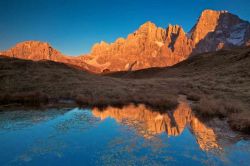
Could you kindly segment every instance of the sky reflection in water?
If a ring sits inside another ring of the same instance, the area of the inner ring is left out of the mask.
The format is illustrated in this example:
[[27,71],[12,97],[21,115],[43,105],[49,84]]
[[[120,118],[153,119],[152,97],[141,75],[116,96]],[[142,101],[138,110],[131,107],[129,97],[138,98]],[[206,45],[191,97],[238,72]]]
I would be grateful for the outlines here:
[[250,161],[250,141],[242,139],[240,135],[231,131],[225,122],[214,120],[211,122],[203,122],[193,115],[192,111],[187,103],[181,102],[175,111],[162,114],[153,111],[143,105],[134,106],[130,105],[119,108],[109,107],[103,110],[96,108],[91,110],[74,108],[70,110],[64,109],[59,110],[35,111],[0,111],[0,165],[71,165],[164,165],[185,165],[247,165]]

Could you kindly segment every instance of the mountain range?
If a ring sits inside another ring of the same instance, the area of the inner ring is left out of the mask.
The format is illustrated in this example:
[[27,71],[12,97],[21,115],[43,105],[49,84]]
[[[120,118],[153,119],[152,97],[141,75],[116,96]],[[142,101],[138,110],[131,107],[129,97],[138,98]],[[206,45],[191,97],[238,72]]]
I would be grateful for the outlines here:
[[140,28],[126,37],[128,38],[118,38],[114,43],[107,43],[103,41],[94,45],[91,51],[88,55],[74,57],[64,55],[47,43],[38,41],[25,41],[17,44],[8,50],[0,52],[1,54],[10,57],[14,57],[22,59],[27,59],[36,61],[43,60],[49,60],[57,62],[61,62],[87,71],[97,73],[115,71],[125,71],[136,70],[154,67],[160,67],[171,66],[184,60],[193,55],[206,52],[216,51],[222,49],[230,49],[236,47],[250,46],[250,23],[241,19],[237,16],[226,11],[204,10],[191,30],[186,34],[180,25],[169,25],[166,29],[158,27],[153,22],[147,22],[139,27]]

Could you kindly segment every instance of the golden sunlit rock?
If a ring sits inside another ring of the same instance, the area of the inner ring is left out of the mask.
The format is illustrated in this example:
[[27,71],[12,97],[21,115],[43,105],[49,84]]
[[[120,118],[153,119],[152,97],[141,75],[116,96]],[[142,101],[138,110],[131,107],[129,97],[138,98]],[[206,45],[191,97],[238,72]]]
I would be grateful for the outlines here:
[[47,43],[38,41],[27,41],[16,44],[13,48],[12,48],[4,52],[1,54],[9,57],[13,57],[23,59],[32,60],[34,61],[47,60],[64,63],[69,65],[73,67],[75,67],[94,72],[99,72],[97,68],[86,63],[81,60],[81,56],[77,57],[67,56],[64,55],[60,52]]
[[76,57],[66,56],[51,47],[48,43],[44,43],[35,41],[29,41],[20,43],[11,49],[1,53],[2,54],[7,56],[33,60],[50,60],[65,63],[75,67],[95,73],[115,71],[128,71],[156,67],[162,67],[171,66],[180,62],[186,59],[191,55],[223,49],[249,45],[250,41],[250,26],[249,22],[242,20],[237,16],[225,11],[204,10],[195,25],[187,35],[180,25],[169,25],[166,29],[158,27],[153,23],[149,21],[140,26],[138,30],[128,35],[127,38],[118,38],[115,42],[111,43],[102,42],[94,44],[91,51],[88,55],[80,56]]

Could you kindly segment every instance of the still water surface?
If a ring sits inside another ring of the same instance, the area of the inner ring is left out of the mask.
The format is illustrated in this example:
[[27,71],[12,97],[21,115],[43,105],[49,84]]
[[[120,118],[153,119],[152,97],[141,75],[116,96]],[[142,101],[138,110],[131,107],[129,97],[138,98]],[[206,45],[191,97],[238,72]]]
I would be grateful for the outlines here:
[[91,110],[87,109],[54,109],[35,111],[0,111],[0,165],[107,165],[242,165],[250,165],[250,143],[249,139],[231,131],[225,122],[217,120],[213,120],[205,123],[198,119],[192,112],[187,103],[181,103],[175,111],[162,114],[151,110],[142,105],[137,106],[131,105],[120,108],[109,107],[102,110],[95,108]]

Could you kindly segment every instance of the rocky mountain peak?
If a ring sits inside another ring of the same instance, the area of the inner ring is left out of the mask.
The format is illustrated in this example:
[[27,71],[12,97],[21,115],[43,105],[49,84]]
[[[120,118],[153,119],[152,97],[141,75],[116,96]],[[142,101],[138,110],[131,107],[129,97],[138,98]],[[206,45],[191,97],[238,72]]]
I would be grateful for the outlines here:
[[241,19],[237,16],[226,11],[220,11],[206,10],[203,11],[196,24],[192,29],[189,34],[190,38],[192,39],[195,46],[194,53],[200,53],[210,51],[215,51],[222,48],[230,48],[236,46],[244,46],[249,39],[250,29],[249,22],[245,21]]
[[138,31],[142,31],[147,30],[149,31],[157,28],[157,26],[153,23],[150,21],[148,21],[146,22],[139,27]]
[[83,69],[84,70],[88,70],[94,72],[100,72],[98,68],[95,67],[85,63],[86,62],[82,61],[81,56],[77,57],[66,56],[52,47],[49,43],[45,42],[35,41],[27,41],[16,44],[14,47],[6,51],[3,51],[0,55],[8,56],[9,57],[13,57],[21,59],[26,59],[36,61],[45,60],[54,61],[67,64],[74,67]]
[[61,54],[60,52],[55,49],[52,48],[50,44],[46,42],[34,41],[27,41],[23,42],[16,44],[16,46],[12,48],[5,52],[4,53],[5,55],[13,57],[26,59],[39,60],[45,59],[47,59],[45,60],[57,58],[54,56],[60,56]]
[[138,40],[157,41],[163,41],[165,38],[165,30],[162,28],[158,27],[153,23],[149,21],[139,27],[139,29],[134,32],[135,33],[129,35],[128,38],[134,40],[134,39]]
[[221,14],[226,13],[222,11],[204,10],[206,11],[203,11],[196,24],[192,29],[191,32],[191,38],[194,42],[195,44],[199,42],[200,40],[204,39],[209,32],[213,32],[216,28],[218,24]]
[[187,35],[180,25],[170,25],[165,29],[158,27],[153,23],[149,21],[143,24],[136,30],[125,38],[119,38],[112,43],[107,43],[103,41],[94,45],[90,54],[83,57],[70,57],[64,56],[58,51],[54,49],[47,43],[36,41],[30,41],[19,43],[14,47],[7,51],[0,53],[4,55],[25,59],[40,60],[42,59],[58,61],[86,68],[92,71],[110,71],[133,70],[155,67],[161,67],[170,66],[186,59],[191,55],[211,51],[215,51],[224,48],[231,48],[241,46],[250,45],[250,23],[241,19],[237,16],[225,11],[204,10],[201,14],[197,22]]

